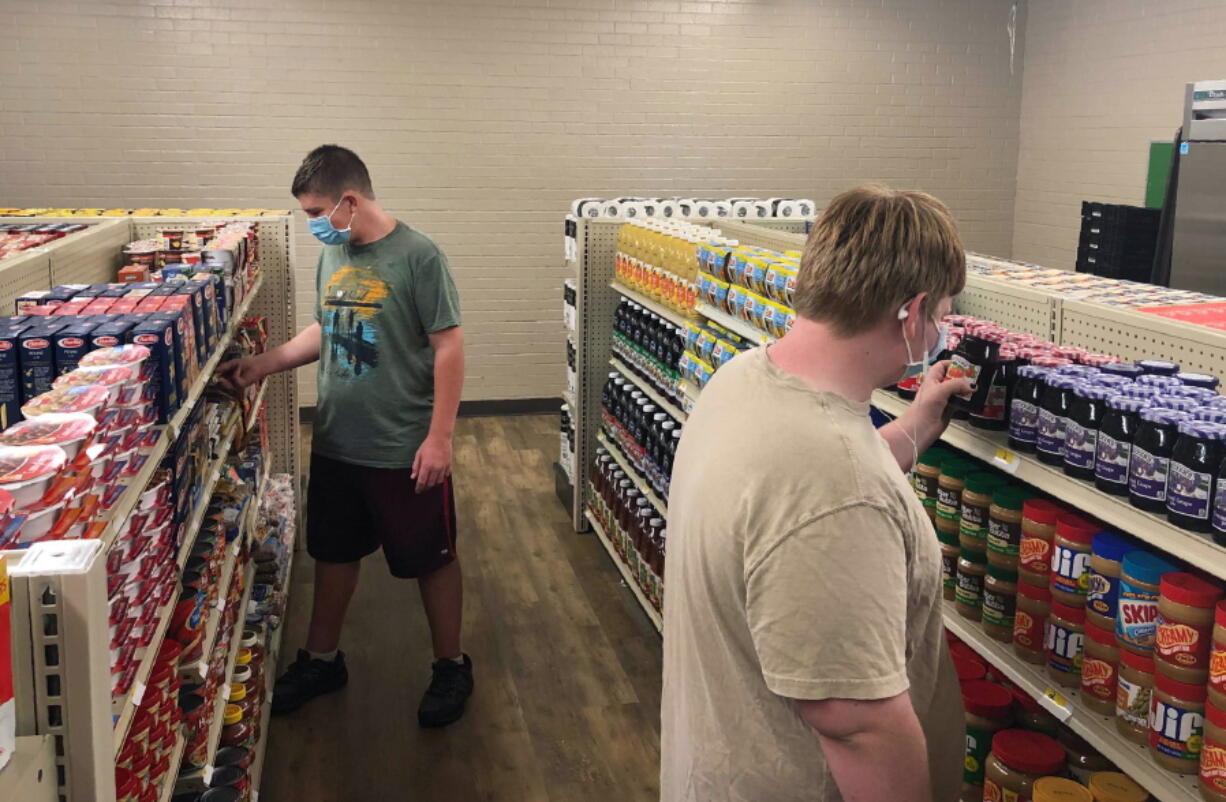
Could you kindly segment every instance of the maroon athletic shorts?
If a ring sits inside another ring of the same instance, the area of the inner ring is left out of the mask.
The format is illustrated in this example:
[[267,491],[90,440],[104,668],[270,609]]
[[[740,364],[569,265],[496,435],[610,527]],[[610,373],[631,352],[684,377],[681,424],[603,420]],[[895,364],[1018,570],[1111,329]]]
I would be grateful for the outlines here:
[[403,578],[424,577],[456,559],[455,505],[451,479],[418,495],[410,469],[385,469],[350,464],[312,453],[310,467],[307,510],[307,551],[315,560],[333,563],[356,562],[382,547],[392,576]]

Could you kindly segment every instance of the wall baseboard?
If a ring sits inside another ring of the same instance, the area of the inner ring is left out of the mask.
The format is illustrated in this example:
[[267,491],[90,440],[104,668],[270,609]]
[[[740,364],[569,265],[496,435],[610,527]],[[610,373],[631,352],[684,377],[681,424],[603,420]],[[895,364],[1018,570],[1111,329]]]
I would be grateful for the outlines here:
[[[556,397],[539,398],[461,401],[459,412],[459,417],[476,417],[526,415],[558,413],[563,399]],[[313,422],[315,414],[316,406],[304,406],[299,409],[300,422]]]

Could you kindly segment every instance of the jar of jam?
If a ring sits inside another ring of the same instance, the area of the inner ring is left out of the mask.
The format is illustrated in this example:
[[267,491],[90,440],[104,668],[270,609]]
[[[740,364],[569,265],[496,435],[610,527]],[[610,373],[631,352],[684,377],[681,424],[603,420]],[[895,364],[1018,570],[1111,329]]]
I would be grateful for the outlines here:
[[[1226,410],[1218,406],[1205,406],[1203,405],[1192,412],[1192,416],[1194,420],[1219,424],[1226,423]],[[1214,396],[1214,399],[1221,399],[1221,396]]]
[[1215,608],[1215,619],[1213,631],[1213,642],[1211,650],[1209,673],[1209,701],[1216,707],[1226,710],[1226,601],[1218,603]]
[[1036,442],[1036,453],[1041,461],[1054,465],[1064,465],[1064,444],[1068,418],[1073,405],[1074,389],[1082,383],[1081,379],[1069,376],[1049,375],[1045,380],[1045,388],[1039,412],[1038,432]]
[[985,779],[985,799],[999,800],[1004,799],[1031,800],[1033,784],[1041,777],[1063,773],[1066,759],[1065,749],[1055,740],[1042,734],[1016,729],[1007,729],[996,733],[992,741],[992,750],[987,759]]
[[1097,525],[1071,512],[1060,514],[1057,520],[1051,558],[1050,586],[1054,600],[1070,606],[1084,607],[1089,583],[1088,572],[1091,554],[1093,536],[1098,530]]
[[1200,403],[1192,399],[1171,395],[1169,390],[1164,389],[1161,394],[1151,401],[1149,405],[1172,410],[1186,412],[1190,414],[1200,407]]
[[941,473],[938,479],[937,498],[935,509],[935,514],[938,519],[942,518],[955,523],[955,534],[959,522],[961,503],[961,497],[965,484],[965,480],[972,467],[968,461],[958,458],[944,460],[941,465]]
[[1102,771],[1092,774],[1088,782],[1088,787],[1092,794],[1095,802],[1148,802],[1150,797],[1146,790],[1125,774],[1114,771]]
[[966,478],[961,500],[959,525],[960,545],[981,552],[986,552],[988,528],[988,517],[993,492],[1005,482],[998,474],[987,472],[970,473]]
[[1215,393],[1220,383],[1218,377],[1212,375],[1192,372],[1178,372],[1175,377],[1181,381],[1186,386],[1196,387],[1208,390]]
[[1120,663],[1117,676],[1116,719],[1117,730],[1128,740],[1144,746],[1149,744],[1149,719],[1152,693],[1155,680],[1152,657],[1144,656],[1123,649],[1120,654]]
[[981,607],[982,611],[981,621],[984,632],[994,639],[1006,643],[1012,643],[1016,611],[1017,579],[1017,571],[990,564],[986,568]]
[[1093,536],[1086,601],[1087,621],[1114,633],[1118,608],[1119,583],[1122,570],[1122,559],[1126,553],[1135,549],[1132,541],[1120,535],[1109,532],[1099,532]]
[[957,572],[957,582],[955,594],[955,606],[959,614],[968,619],[976,621],[980,621],[984,579],[986,572],[986,555],[963,546],[960,550]]
[[1051,595],[1048,587],[1039,587],[1022,582],[1017,585],[1017,592],[1013,636],[1014,652],[1025,662],[1040,665],[1046,662],[1046,644],[1045,631],[1051,607]]
[[1047,663],[1048,675],[1059,684],[1066,687],[1079,687],[1081,683],[1081,668],[1083,661],[1085,613],[1083,608],[1069,606],[1053,599],[1046,629]]
[[982,680],[963,681],[960,686],[964,702],[966,729],[966,748],[964,762],[964,772],[961,798],[965,800],[982,800],[986,760],[989,754],[994,734],[1009,727],[1013,724],[1012,707],[1013,698],[1009,690],[1000,685]]
[[223,725],[220,740],[220,746],[234,746],[249,747],[251,743],[251,728],[249,722],[244,718],[242,709],[235,705],[228,704],[224,706],[223,719]]
[[1203,388],[1187,386],[1166,389],[1166,394],[1171,397],[1189,399],[1194,401],[1198,404],[1203,404],[1208,400],[1218,395],[1211,390]]
[[1106,401],[1114,394],[1111,389],[1091,384],[1084,384],[1073,388],[1074,396],[1067,420],[1063,453],[1064,457],[1063,468],[1065,473],[1076,478],[1092,481],[1095,477],[1095,461],[1098,433],[1106,408]]
[[967,413],[983,413],[997,372],[999,356],[999,343],[968,334],[961,339],[957,349],[952,355],[946,373],[945,380],[960,378],[968,379],[976,388],[968,394],[956,395],[950,398],[951,405]]
[[1056,520],[1064,509],[1050,501],[1039,498],[1030,498],[1023,503],[1023,516],[1021,525],[1022,537],[1019,549],[1019,570],[1021,580],[1029,584],[1047,587],[1049,580],[1051,557],[1055,533]]
[[1204,685],[1208,680],[1215,607],[1224,595],[1220,588],[1189,573],[1175,572],[1161,575],[1154,652],[1155,666],[1158,673],[1180,682]]
[[1127,552],[1122,562],[1118,609],[1116,624],[1116,636],[1122,648],[1147,657],[1152,657],[1156,633],[1161,576],[1177,571],[1176,566],[1161,558],[1141,550]]
[[1095,802],[1089,790],[1076,781],[1060,777],[1042,777],[1035,781],[1032,792],[1032,802]]
[[1011,447],[1019,451],[1033,453],[1036,447],[1038,427],[1038,413],[1045,387],[1043,380],[1050,370],[1033,364],[1018,368],[1014,392],[1010,404],[1008,441]]
[[1168,520],[1185,530],[1209,532],[1213,484],[1226,452],[1226,425],[1185,419],[1178,424],[1178,434],[1171,453],[1166,500]]
[[1140,420],[1131,453],[1129,469],[1129,500],[1135,507],[1152,512],[1165,512],[1167,479],[1169,471],[1169,462],[1177,434],[1178,423],[1189,418],[1189,413],[1158,407],[1148,407],[1139,414]]
[[1112,717],[1116,714],[1117,679],[1120,657],[1120,650],[1113,631],[1086,622],[1080,687],[1083,701],[1088,708],[1105,716]]
[[1155,374],[1161,376],[1169,376],[1173,377],[1180,372],[1180,365],[1171,361],[1152,359],[1147,360],[1139,360],[1136,364],[1147,374]]
[[1208,802],[1226,802],[1226,709],[1212,705],[1208,705],[1205,712],[1204,729],[1204,741],[1200,760],[1199,781],[1203,798]]
[[1211,534],[1214,541],[1219,545],[1226,546],[1226,459],[1224,459],[1216,474],[1213,495],[1213,504],[1210,518]]
[[1122,385],[1119,389],[1119,394],[1129,397],[1144,400],[1148,403],[1157,398],[1162,394],[1161,388],[1140,384]]
[[988,514],[987,555],[989,564],[1017,571],[1019,564],[1019,558],[1022,533],[1023,506],[1028,499],[1028,493],[1018,486],[1006,485],[994,490]]
[[969,413],[969,424],[980,429],[1002,431],[1008,429],[1008,415],[1013,386],[1017,380],[1016,372],[1019,366],[1016,349],[1007,345],[1001,345],[997,356],[996,367],[982,410]]
[[234,766],[245,771],[249,769],[252,763],[252,754],[250,749],[243,747],[223,747],[218,750],[215,756],[213,766],[217,768],[228,766]]
[[1204,719],[1206,691],[1204,686],[1181,683],[1160,674],[1156,676],[1150,716],[1149,744],[1151,753],[1158,764],[1169,771],[1182,774],[1197,774],[1204,735]]
[[942,566],[943,588],[943,598],[950,601],[955,600],[957,584],[957,566],[961,548],[957,534],[945,532],[939,526],[936,531],[940,547]]
[[931,521],[935,516],[935,509],[937,502],[937,492],[942,462],[951,456],[947,450],[937,447],[932,447],[921,454],[912,474],[913,487]]
[[1134,382],[1137,377],[1144,374],[1144,370],[1134,363],[1118,362],[1101,365],[1100,370],[1103,374],[1119,376]]

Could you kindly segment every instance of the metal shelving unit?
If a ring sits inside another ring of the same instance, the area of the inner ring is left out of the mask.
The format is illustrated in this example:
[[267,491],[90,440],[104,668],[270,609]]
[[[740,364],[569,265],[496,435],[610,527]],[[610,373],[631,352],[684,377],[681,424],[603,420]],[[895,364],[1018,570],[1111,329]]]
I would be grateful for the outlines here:
[[724,328],[756,344],[765,344],[773,341],[777,338],[749,323],[720,310],[704,302],[699,302],[697,309],[704,317]]
[[657,630],[662,633],[662,615],[655,608],[642,592],[628,567],[618,554],[611,541],[590,510],[585,512],[587,518],[601,544],[629,587],[639,605]]
[[176,785],[175,774],[180,763],[186,746],[186,737],[180,732],[170,758],[170,767],[162,781],[162,786],[158,798],[160,802],[169,802],[173,797]]
[[688,322],[692,322],[695,318],[683,315],[676,311],[618,282],[614,281],[610,286],[618,293],[635,302],[664,319],[678,326],[683,326]]
[[660,408],[675,419],[684,422],[687,418],[687,413],[676,407],[674,402],[662,395],[634,369],[616,357],[611,357],[609,365],[622,374],[637,387]]
[[639,476],[637,471],[630,462],[617,444],[602,433],[597,435],[597,440],[611,455],[635,486],[651,504],[660,515],[667,519],[667,506]]

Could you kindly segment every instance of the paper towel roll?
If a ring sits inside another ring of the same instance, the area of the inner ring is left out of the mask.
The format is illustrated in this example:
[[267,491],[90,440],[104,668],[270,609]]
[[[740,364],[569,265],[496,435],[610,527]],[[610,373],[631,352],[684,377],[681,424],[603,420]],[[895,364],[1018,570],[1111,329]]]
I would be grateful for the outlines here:
[[715,201],[700,199],[695,201],[691,216],[702,219],[710,219],[716,217],[715,208]]
[[732,217],[736,219],[753,219],[756,217],[755,210],[755,205],[753,201],[741,200],[735,200],[730,203]]
[[621,216],[626,219],[633,219],[642,218],[648,216],[646,209],[647,204],[645,202],[633,201],[625,201],[620,204],[621,212]]
[[799,211],[799,216],[803,218],[812,218],[816,216],[817,210],[815,201],[811,199],[798,199],[795,202]]
[[602,206],[600,216],[604,218],[611,218],[618,219],[622,218],[623,204],[619,201],[607,201]]
[[648,199],[638,203],[638,206],[641,210],[641,216],[646,217],[657,217],[658,215],[659,204],[655,199]]
[[675,200],[663,199],[658,202],[657,209],[657,216],[663,218],[670,219],[678,216],[678,209]]
[[714,205],[714,217],[719,218],[732,218],[732,204],[727,201],[717,201]]
[[696,204],[694,198],[676,198],[677,214],[678,217],[691,217],[696,216],[695,209]]
[[571,205],[571,214],[577,217],[591,216],[589,215],[584,215],[583,209],[588,205],[595,204],[598,208],[604,199],[596,198],[580,198],[573,201]]
[[766,219],[774,216],[774,201],[768,200],[759,200],[752,203],[753,217],[757,219]]
[[775,216],[782,219],[795,219],[800,217],[799,206],[797,201],[788,199],[779,201],[775,209]]

